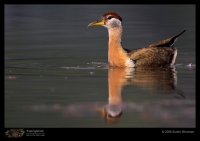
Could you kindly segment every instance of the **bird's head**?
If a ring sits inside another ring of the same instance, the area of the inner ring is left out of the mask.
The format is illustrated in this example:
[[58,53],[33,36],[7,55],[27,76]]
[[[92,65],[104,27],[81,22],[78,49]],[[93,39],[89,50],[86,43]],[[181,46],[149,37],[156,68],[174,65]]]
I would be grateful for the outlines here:
[[117,13],[112,11],[109,11],[104,14],[102,16],[101,20],[99,20],[92,22],[88,25],[88,27],[95,26],[103,26],[107,28],[118,27],[122,25],[122,19]]

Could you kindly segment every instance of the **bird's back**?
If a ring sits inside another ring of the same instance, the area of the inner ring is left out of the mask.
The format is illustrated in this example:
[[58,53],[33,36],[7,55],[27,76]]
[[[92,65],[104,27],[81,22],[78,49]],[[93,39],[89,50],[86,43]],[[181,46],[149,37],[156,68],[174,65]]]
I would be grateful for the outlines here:
[[160,66],[164,67],[168,66],[174,62],[176,58],[177,49],[173,47],[174,44],[178,36],[179,36],[186,31],[185,30],[180,33],[167,39],[154,43],[146,47],[141,48],[132,50],[127,49],[123,49],[128,53],[128,55],[135,63],[137,68],[138,67],[160,67]]

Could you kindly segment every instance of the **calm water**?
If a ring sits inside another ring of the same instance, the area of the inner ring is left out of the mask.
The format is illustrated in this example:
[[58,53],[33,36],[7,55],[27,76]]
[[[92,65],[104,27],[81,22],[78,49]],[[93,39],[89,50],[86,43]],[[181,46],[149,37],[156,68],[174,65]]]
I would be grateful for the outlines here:
[[[5,127],[21,127],[25,128],[30,127],[195,127],[196,123],[196,91],[195,78],[196,68],[189,63],[195,64],[195,46],[195,5],[87,5],[5,5],[5,35],[5,54],[4,58],[5,62],[4,70],[5,74]],[[178,50],[178,54],[175,65],[175,70],[153,70],[131,69],[124,68],[120,69],[109,68],[106,66],[107,60],[107,43],[108,39],[107,30],[103,27],[98,27],[86,28],[90,22],[100,19],[102,14],[109,10],[117,11],[123,19],[123,37],[122,41],[125,48],[132,49],[145,46],[158,41],[175,35],[185,29],[187,30],[184,34],[179,37],[175,45]],[[117,115],[114,119],[108,115]]]

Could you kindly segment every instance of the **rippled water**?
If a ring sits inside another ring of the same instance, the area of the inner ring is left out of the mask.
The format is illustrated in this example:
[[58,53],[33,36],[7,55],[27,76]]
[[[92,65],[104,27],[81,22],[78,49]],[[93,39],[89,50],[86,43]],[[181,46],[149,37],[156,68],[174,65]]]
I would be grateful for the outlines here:
[[[5,101],[5,127],[81,127],[195,127],[196,121],[196,115],[195,111],[196,103],[196,77],[195,28],[195,5],[87,5],[5,5],[5,22],[4,26],[5,48],[4,64],[5,85],[4,89]],[[117,12],[123,17],[123,46],[130,49],[138,48],[175,35],[186,28],[187,31],[179,37],[175,45],[178,50],[178,54],[175,65],[175,70],[158,70],[126,69],[111,69],[107,67],[107,43],[108,37],[106,29],[103,27],[86,28],[90,22],[100,19],[102,14],[110,9]]]

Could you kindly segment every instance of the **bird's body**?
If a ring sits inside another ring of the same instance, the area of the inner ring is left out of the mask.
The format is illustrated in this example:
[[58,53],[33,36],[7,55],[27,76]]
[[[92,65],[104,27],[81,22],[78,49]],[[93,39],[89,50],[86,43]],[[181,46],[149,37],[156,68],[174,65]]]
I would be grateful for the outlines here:
[[107,12],[103,15],[101,20],[90,23],[88,26],[92,26],[99,25],[105,26],[108,30],[109,41],[108,42],[108,62],[109,66],[116,67],[165,67],[163,68],[169,67],[167,68],[173,67],[177,54],[177,49],[173,47],[174,43],[176,40],[178,36],[179,36],[186,31],[185,30],[180,33],[177,35],[173,36],[170,38],[152,44],[146,47],[131,50],[123,48],[121,42],[123,28],[122,30],[122,18],[115,12],[110,11],[112,12]]

